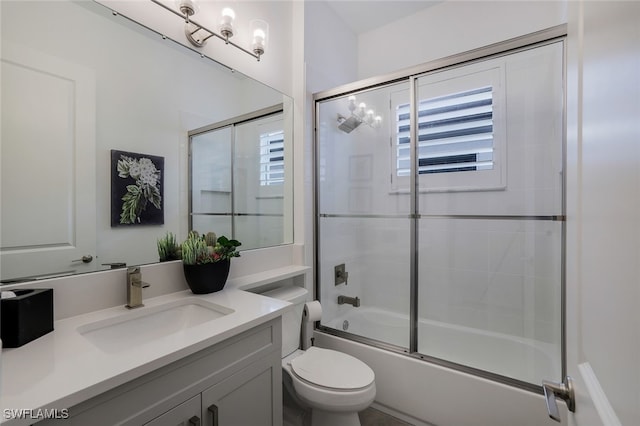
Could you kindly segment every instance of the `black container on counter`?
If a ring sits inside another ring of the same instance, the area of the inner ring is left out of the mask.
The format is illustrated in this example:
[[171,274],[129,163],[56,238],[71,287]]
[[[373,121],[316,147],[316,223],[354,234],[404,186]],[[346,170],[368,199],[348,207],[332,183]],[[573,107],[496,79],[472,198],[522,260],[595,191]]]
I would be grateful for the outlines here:
[[32,289],[10,290],[17,296],[1,299],[0,314],[0,333],[3,347],[8,348],[19,347],[35,339],[53,331],[53,289]]

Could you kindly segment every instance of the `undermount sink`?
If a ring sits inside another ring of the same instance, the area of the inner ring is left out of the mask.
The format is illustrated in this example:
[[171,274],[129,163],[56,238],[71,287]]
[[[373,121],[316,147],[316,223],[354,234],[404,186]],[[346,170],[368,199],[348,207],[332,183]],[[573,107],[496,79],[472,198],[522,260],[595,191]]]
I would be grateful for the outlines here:
[[217,319],[234,312],[232,309],[192,297],[186,298],[151,307],[144,307],[102,320],[83,325],[77,328],[78,332],[96,346],[105,352],[114,353],[133,348],[139,345],[182,332],[198,325]]

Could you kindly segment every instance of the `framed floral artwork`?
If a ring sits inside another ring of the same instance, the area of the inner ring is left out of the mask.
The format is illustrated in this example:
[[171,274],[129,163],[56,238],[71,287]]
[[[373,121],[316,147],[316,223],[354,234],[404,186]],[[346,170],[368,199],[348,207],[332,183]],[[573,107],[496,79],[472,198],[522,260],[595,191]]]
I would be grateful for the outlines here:
[[111,227],[139,225],[160,225],[164,223],[163,195],[164,157],[115,150],[111,150]]

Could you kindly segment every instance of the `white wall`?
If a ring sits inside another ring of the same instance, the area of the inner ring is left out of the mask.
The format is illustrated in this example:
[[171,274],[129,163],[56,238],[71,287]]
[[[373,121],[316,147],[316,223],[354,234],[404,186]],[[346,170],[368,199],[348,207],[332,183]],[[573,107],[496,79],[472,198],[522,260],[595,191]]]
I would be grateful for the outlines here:
[[419,64],[488,45],[564,23],[566,23],[566,0],[538,1],[480,1],[448,0],[425,9],[415,14],[360,35],[358,41],[358,78],[362,79],[388,73]]
[[[640,301],[640,236],[638,222],[640,215],[640,53],[640,2],[625,2],[576,1],[570,3],[569,40],[570,44],[568,76],[569,86],[568,113],[568,218],[567,249],[570,254],[567,264],[567,322],[568,374],[576,380],[577,409],[571,425],[640,425],[640,371],[637,366],[640,355],[640,316],[638,312]],[[583,374],[591,369],[594,377]]]
[[321,1],[306,1],[304,9],[305,20],[304,47],[304,59],[306,66],[306,88],[309,94],[332,88],[353,81],[357,79],[357,36],[350,30],[346,26],[339,16],[325,3]]

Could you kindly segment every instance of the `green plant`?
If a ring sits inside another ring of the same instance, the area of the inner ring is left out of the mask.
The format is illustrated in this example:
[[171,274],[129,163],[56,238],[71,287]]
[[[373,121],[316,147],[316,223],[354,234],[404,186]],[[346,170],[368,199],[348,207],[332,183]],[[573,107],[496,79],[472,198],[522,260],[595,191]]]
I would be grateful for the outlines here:
[[237,249],[241,244],[238,240],[230,239],[224,236],[216,237],[215,233],[211,232],[205,235],[201,236],[195,231],[190,231],[188,238],[182,243],[181,250],[183,263],[188,265],[212,263],[241,256]]
[[157,245],[159,256],[159,260],[161,261],[177,260],[181,258],[181,250],[179,245],[176,240],[176,236],[172,232],[167,232],[164,237],[157,240]]
[[240,255],[239,251],[236,248],[242,244],[237,240],[233,239],[229,240],[226,236],[220,236],[217,240],[214,251],[219,256],[219,260],[223,260],[230,259],[233,257],[239,257]]

